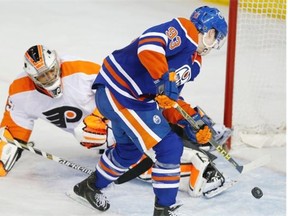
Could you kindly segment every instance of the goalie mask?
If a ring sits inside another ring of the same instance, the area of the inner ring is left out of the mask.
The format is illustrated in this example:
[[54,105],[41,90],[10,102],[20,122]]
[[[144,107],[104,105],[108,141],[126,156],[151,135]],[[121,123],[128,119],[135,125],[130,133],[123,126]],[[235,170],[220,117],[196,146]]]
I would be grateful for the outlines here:
[[62,97],[62,91],[60,75],[61,73],[60,66],[60,62],[58,57],[56,51],[52,51],[42,45],[35,45],[30,48],[25,52],[24,59],[24,70],[29,76],[35,84],[41,88],[45,89],[50,96],[54,98]]

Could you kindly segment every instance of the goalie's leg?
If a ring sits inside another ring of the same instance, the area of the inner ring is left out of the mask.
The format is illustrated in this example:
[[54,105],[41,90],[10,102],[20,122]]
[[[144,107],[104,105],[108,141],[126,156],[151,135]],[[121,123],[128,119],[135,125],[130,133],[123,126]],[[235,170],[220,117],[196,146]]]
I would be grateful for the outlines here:
[[12,136],[8,130],[6,128],[2,127],[1,129],[0,127],[0,176],[6,176],[8,172],[12,169],[16,161],[20,158],[22,151],[22,149],[20,149],[14,145],[8,142],[7,140],[11,140],[12,141],[14,140]]
[[218,171],[212,163],[208,156],[203,152],[197,150],[184,148],[186,149],[185,150],[182,156],[181,161],[181,162],[190,160],[192,164],[191,172],[189,182],[189,187],[188,192],[191,196],[195,197],[199,197],[200,196],[205,195],[223,186],[225,179],[223,175]]

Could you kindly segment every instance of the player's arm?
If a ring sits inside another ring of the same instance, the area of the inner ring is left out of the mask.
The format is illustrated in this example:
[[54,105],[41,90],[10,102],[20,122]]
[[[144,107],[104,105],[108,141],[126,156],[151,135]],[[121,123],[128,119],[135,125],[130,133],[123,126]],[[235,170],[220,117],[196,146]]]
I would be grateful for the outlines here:
[[[208,143],[211,138],[212,134],[208,124],[210,123],[208,122],[204,122],[205,124],[201,126],[201,128],[197,130],[192,127],[177,110],[173,107],[173,103],[175,103],[165,96],[165,95],[161,95],[156,97],[156,101],[158,102],[159,106],[163,108],[162,104],[166,104],[163,111],[163,115],[169,123],[173,124],[177,124],[183,127],[184,128],[187,135],[192,141],[196,143],[203,144]],[[194,109],[189,104],[182,100],[178,100],[177,102],[179,106],[180,106],[192,117],[197,121],[201,119],[201,114]]]
[[[17,148],[16,146],[8,142],[8,140],[12,141],[15,139],[20,142],[27,143],[30,137],[34,122],[35,121],[30,118],[23,112],[21,104],[18,100],[14,100],[13,96],[9,96],[7,100],[6,107],[0,126],[1,131],[0,136],[0,176],[5,176],[13,167],[16,161],[21,157],[22,149]],[[21,123],[28,127],[20,126]],[[10,87],[10,94],[11,92],[11,85]]]

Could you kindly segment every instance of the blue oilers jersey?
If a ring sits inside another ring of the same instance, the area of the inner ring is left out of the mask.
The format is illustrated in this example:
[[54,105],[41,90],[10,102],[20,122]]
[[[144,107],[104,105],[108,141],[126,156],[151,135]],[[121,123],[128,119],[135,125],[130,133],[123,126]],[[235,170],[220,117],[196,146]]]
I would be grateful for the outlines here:
[[199,74],[201,63],[201,56],[197,55],[198,39],[198,32],[193,24],[190,20],[183,18],[176,18],[168,22],[149,28],[139,37],[130,44],[122,49],[116,50],[111,54],[105,58],[101,70],[92,87],[97,89],[97,85],[105,85],[122,105],[128,108],[140,110],[154,109],[156,104],[153,100],[157,92],[155,81],[161,78],[163,74],[170,70],[175,70],[177,77],[176,82],[180,92],[187,81],[193,81],[195,77]]

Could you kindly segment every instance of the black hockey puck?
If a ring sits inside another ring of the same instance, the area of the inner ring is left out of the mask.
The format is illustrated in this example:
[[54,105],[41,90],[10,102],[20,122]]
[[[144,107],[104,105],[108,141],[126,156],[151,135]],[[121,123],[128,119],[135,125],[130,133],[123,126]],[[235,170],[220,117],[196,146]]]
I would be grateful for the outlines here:
[[263,195],[263,193],[261,189],[257,187],[254,187],[251,191],[252,194],[255,198],[260,199]]

